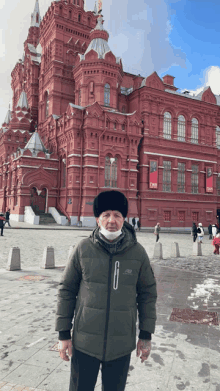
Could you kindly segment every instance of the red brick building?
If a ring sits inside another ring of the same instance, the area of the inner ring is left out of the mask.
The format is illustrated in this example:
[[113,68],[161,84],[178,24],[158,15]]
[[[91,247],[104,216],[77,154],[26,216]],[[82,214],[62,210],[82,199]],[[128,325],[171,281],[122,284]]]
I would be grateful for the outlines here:
[[217,212],[220,207],[220,168],[220,98],[214,95],[209,87],[196,96],[191,96],[188,92],[180,93],[174,85],[174,77],[167,75],[161,79],[155,72],[146,78],[124,72],[121,58],[115,57],[108,44],[108,33],[104,29],[102,16],[96,10],[85,12],[83,0],[53,1],[41,22],[38,0],[36,0],[27,39],[24,44],[24,55],[18,62],[12,72],[13,107],[8,113],[0,131],[0,212],[10,208],[13,219],[22,221],[29,206],[37,213],[47,212],[52,206],[68,218],[73,225],[81,221],[83,225],[94,225],[92,206],[93,199],[101,191],[116,187],[129,198],[129,219],[135,217],[140,219],[142,227],[153,227],[159,221],[163,227],[191,227],[192,221],[201,222],[206,226],[216,221]]

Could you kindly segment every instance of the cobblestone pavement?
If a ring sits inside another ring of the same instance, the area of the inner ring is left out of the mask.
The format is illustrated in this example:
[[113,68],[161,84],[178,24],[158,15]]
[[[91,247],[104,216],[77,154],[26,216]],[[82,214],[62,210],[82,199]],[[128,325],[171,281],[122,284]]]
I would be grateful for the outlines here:
[[[22,268],[33,267],[39,266],[43,255],[43,251],[46,246],[50,246],[54,247],[55,253],[55,261],[56,265],[65,265],[68,257],[69,247],[74,244],[77,245],[78,242],[91,234],[92,230],[75,229],[70,227],[63,229],[50,230],[46,229],[34,229],[32,225],[30,229],[14,229],[6,228],[4,231],[4,236],[0,238],[0,268],[5,268],[7,263],[8,255],[11,247],[20,247],[21,261]],[[144,246],[152,262],[156,262],[161,265],[178,268],[185,270],[195,271],[212,275],[220,275],[220,256],[212,254],[214,247],[206,234],[202,244],[202,256],[192,256],[192,247],[193,249],[192,237],[188,234],[160,233],[160,243],[162,243],[163,255],[163,260],[153,260],[155,241],[155,237],[152,233],[146,232],[137,232],[138,241]],[[180,251],[180,257],[174,259],[170,258],[171,252],[171,243],[178,242]]]
[[[163,260],[153,260],[155,238],[153,233],[137,232],[138,239],[144,246],[149,254],[157,282],[158,297],[157,306],[157,323],[155,332],[152,338],[152,351],[148,361],[142,364],[133,351],[127,380],[126,391],[138,391],[142,390],[157,391],[220,391],[220,329],[218,324],[212,324],[208,319],[220,318],[220,275],[218,263],[219,257],[212,255],[213,247],[206,235],[202,245],[203,257],[192,257],[192,237],[186,234],[161,234],[160,238],[163,248]],[[87,230],[64,230],[52,231],[43,229],[41,230],[6,229],[0,243],[0,391],[68,391],[69,385],[70,364],[60,360],[56,347],[58,335],[54,330],[57,288],[64,267],[49,270],[39,269],[44,247],[50,245],[55,248],[56,264],[65,266],[69,247],[91,233]],[[5,270],[9,251],[12,246],[20,246],[22,271],[10,272]],[[187,321],[170,318],[174,309],[183,310],[183,314],[192,311]],[[172,242],[178,242],[181,258],[169,259]],[[101,373],[99,373],[95,391],[101,391]],[[193,319],[200,314],[200,318]]]

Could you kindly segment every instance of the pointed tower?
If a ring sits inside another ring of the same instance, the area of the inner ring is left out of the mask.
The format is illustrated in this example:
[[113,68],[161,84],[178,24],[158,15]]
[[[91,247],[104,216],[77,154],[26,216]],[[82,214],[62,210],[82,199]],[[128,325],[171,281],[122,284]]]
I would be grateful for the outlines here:
[[9,125],[12,117],[11,114],[10,106],[9,104],[9,108],[8,110],[4,121],[2,125],[4,128],[7,128]]
[[123,75],[122,63],[120,58],[114,56],[108,44],[109,33],[103,28],[103,17],[99,15],[96,27],[90,32],[90,43],[84,55],[78,55],[78,57],[75,68],[73,70],[74,79],[76,80],[76,104],[82,106],[86,106],[96,101],[103,106],[110,107],[116,109],[118,108],[118,93],[122,81]]
[[96,26],[97,20],[97,16],[91,11],[86,12],[84,9],[84,0],[79,0],[69,1],[61,0],[59,1],[53,1],[41,23],[41,29],[40,42],[42,49],[41,66],[39,80],[40,87],[39,92],[39,106],[40,110],[38,123],[40,128],[42,123],[51,115],[62,115],[66,110],[69,103],[75,103],[75,84],[72,73],[78,53],[84,54],[89,44],[89,35],[91,30]]
[[34,27],[40,27],[41,18],[40,15],[39,4],[38,0],[36,0],[34,11],[31,15],[31,26]]
[[15,109],[12,114],[12,117],[10,123],[10,128],[13,130],[30,131],[32,119],[31,120],[30,108],[29,108],[27,96],[25,91],[23,90],[21,94]]
[[32,45],[36,48],[39,42],[40,30],[40,26],[41,20],[40,13],[39,4],[38,0],[36,0],[35,3],[35,5],[33,13],[31,15],[31,22],[29,30],[27,39],[25,42],[25,48],[27,44],[31,44]]

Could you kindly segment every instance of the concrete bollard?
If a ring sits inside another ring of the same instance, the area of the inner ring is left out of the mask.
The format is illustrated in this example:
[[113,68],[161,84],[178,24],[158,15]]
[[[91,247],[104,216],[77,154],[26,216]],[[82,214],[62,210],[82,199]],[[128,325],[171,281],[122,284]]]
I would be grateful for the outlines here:
[[193,255],[200,256],[202,256],[202,252],[201,243],[200,243],[196,241],[196,242],[193,243]]
[[171,245],[171,258],[175,258],[180,257],[180,255],[179,246],[177,242],[173,242]]
[[158,242],[156,244],[155,242],[154,253],[153,258],[159,259],[163,259],[162,248],[162,244]]
[[9,254],[8,261],[6,269],[10,271],[21,270],[20,253],[20,248],[16,247],[12,247],[10,250]]
[[44,248],[43,257],[42,259],[41,268],[46,269],[56,268],[55,267],[54,249],[54,248],[49,246]]
[[75,246],[76,245],[71,245],[69,248],[68,256],[68,260],[69,260],[74,250]]

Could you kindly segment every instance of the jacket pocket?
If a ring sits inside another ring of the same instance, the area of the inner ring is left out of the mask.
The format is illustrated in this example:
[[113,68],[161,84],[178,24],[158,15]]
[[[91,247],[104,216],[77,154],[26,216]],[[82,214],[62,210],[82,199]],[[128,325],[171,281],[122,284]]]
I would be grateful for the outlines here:
[[105,311],[103,310],[98,309],[94,308],[90,308],[85,306],[83,308],[79,319],[77,331],[89,334],[101,335],[104,334],[105,322]]

